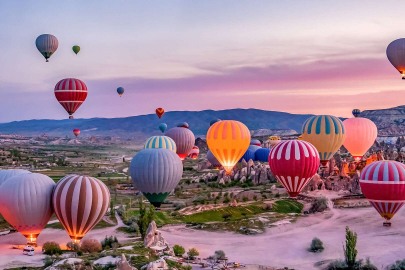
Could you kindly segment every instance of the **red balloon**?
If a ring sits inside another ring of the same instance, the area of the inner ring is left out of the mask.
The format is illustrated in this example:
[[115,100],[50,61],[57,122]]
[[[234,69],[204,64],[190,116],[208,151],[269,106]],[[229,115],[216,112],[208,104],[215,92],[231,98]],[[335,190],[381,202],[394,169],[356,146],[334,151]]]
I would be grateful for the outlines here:
[[163,108],[157,108],[156,111],[157,116],[160,118],[162,117],[165,112]]
[[305,141],[292,140],[289,140],[278,143],[271,151],[269,157],[269,164],[272,172],[278,180],[285,188],[287,190],[291,197],[296,197],[300,192],[316,173],[318,169],[320,160],[318,150],[311,144]]
[[77,138],[80,133],[80,129],[75,129],[74,128],[73,133]]
[[70,119],[74,119],[72,115],[82,104],[85,100],[87,96],[87,87],[84,82],[80,80],[72,78],[68,78],[62,80],[57,83],[54,90],[55,96],[58,101],[64,108],[68,113]]

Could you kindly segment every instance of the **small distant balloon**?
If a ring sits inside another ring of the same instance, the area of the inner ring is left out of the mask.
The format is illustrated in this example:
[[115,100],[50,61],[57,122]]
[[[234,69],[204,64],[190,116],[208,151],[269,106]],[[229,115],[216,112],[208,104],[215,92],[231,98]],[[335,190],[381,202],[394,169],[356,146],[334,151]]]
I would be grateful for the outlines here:
[[189,128],[189,124],[186,122],[182,122],[178,124],[177,127]]
[[210,121],[210,126],[211,126],[217,122],[222,120],[219,119],[214,119]]
[[80,133],[80,129],[75,129],[74,128],[73,133],[77,138]]
[[353,109],[352,112],[353,116],[356,117],[360,116],[361,111],[358,109]]
[[124,91],[125,91],[123,87],[119,87],[117,88],[117,92],[121,98],[122,94],[123,96]]
[[162,122],[159,126],[160,131],[163,133],[164,133],[167,128],[167,124],[163,123]]
[[77,55],[80,51],[80,46],[76,45],[72,47],[73,52]]
[[157,108],[156,110],[156,114],[160,119],[162,117],[165,112],[163,108]]
[[54,36],[50,34],[45,34],[38,36],[36,40],[36,46],[39,52],[45,57],[47,63],[48,62],[49,62],[48,58],[49,59],[53,53],[57,50],[58,46],[58,39]]

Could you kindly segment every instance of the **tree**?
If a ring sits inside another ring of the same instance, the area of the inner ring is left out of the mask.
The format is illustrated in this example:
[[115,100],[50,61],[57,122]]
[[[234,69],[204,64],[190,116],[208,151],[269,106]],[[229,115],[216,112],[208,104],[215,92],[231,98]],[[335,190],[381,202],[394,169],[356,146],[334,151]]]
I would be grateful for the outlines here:
[[349,227],[347,225],[346,227],[346,237],[345,246],[343,247],[344,251],[345,259],[346,262],[349,267],[353,267],[356,263],[356,259],[358,251],[356,250],[357,238],[357,233],[350,231]]
[[110,216],[113,217],[115,216],[115,212],[114,203],[112,199],[110,202]]
[[153,206],[154,205],[150,205],[149,210],[147,210],[146,206],[143,206],[142,198],[140,198],[139,201],[139,218],[137,222],[138,222],[139,231],[141,234],[142,239],[144,239],[148,227],[150,223],[154,220],[155,216],[155,210]]
[[314,252],[314,253],[318,252],[322,252],[324,250],[323,243],[319,238],[314,237],[312,240],[309,250],[310,252]]
[[124,156],[123,159],[124,164],[126,161]]
[[173,250],[176,256],[181,256],[185,253],[185,249],[184,247],[179,245],[175,245],[173,248]]
[[223,217],[224,221],[229,221],[232,216],[232,214],[227,212],[226,212],[222,214],[222,219]]
[[78,244],[74,242],[71,241],[66,244],[68,245],[66,245],[68,250],[75,251],[75,252],[79,251],[80,247],[79,244]]
[[199,253],[197,249],[195,248],[190,248],[188,252],[187,253],[187,254],[191,260],[194,260],[195,257],[199,255]]
[[221,250],[216,250],[214,254],[214,256],[216,259],[217,260],[225,260],[226,258],[225,252]]
[[51,241],[49,242],[44,243],[43,248],[42,248],[44,252],[43,253],[47,255],[53,255],[62,254],[62,251],[60,247],[56,242]]
[[97,252],[102,250],[102,247],[100,242],[95,239],[87,239],[83,240],[80,247],[81,251],[91,253]]

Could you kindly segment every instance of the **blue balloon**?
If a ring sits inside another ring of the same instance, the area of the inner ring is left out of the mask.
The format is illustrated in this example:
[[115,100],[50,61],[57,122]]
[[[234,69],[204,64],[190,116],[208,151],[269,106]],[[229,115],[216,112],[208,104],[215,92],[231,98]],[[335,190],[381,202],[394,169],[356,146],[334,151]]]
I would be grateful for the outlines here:
[[255,156],[256,161],[267,162],[268,162],[269,159],[268,158],[270,153],[270,149],[266,148],[261,148],[257,150],[256,149]]
[[250,145],[248,148],[248,150],[250,150],[254,152],[255,152],[259,149],[261,149],[261,147],[256,145]]
[[239,161],[239,163],[242,162],[243,158],[247,163],[250,159],[251,160],[255,161],[255,151],[254,151],[248,149]]
[[167,124],[163,123],[162,122],[159,126],[159,130],[160,129],[163,134],[167,128]]
[[124,92],[124,88],[122,87],[118,87],[117,90],[117,92],[121,97]]
[[352,113],[354,117],[358,117],[360,115],[361,111],[358,109],[353,109]]

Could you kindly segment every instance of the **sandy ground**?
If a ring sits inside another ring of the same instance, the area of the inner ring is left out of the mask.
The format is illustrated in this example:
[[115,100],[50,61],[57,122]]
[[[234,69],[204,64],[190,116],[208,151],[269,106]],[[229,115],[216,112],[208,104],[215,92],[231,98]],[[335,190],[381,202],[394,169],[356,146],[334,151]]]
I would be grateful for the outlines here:
[[[371,261],[380,269],[399,260],[405,259],[404,247],[405,237],[405,207],[397,213],[392,222],[392,227],[382,227],[383,220],[373,207],[365,208],[334,209],[322,214],[320,213],[300,218],[294,223],[280,225],[269,229],[262,235],[248,236],[231,233],[220,233],[189,229],[182,225],[165,227],[161,229],[163,236],[172,245],[178,244],[183,246],[187,249],[193,247],[197,248],[200,252],[200,257],[205,257],[213,254],[215,250],[224,250],[230,261],[235,261],[246,264],[257,264],[274,267],[282,267],[287,266],[299,270],[318,269],[313,265],[317,262],[344,258],[342,248],[345,238],[345,227],[347,226],[358,233],[358,258],[370,257]],[[311,253],[306,250],[315,236],[323,241],[325,249],[322,253]]]

